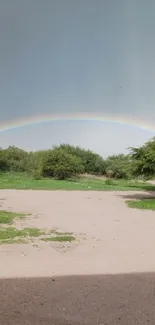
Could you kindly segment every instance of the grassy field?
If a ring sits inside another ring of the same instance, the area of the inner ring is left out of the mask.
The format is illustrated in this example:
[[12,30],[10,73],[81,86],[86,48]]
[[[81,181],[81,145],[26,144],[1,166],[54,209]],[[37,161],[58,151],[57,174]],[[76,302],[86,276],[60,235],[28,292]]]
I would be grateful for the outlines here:
[[155,191],[155,186],[147,183],[142,183],[137,181],[117,180],[108,180],[96,179],[80,178],[73,180],[63,181],[51,179],[46,179],[36,180],[29,176],[23,174],[11,173],[7,174],[0,174],[0,189],[24,189],[47,190],[83,190],[90,191],[94,190],[103,191],[108,191],[112,190],[121,191],[132,190],[130,191],[140,190]]
[[154,211],[155,209],[155,199],[151,198],[150,199],[146,199],[133,201],[127,201],[127,205],[131,208],[141,209],[146,210],[150,210]]

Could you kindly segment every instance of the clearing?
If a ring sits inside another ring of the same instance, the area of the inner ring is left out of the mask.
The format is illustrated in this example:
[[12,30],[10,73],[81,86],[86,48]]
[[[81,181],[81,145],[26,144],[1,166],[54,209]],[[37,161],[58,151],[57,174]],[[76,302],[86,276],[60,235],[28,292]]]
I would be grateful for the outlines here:
[[[7,325],[13,324],[48,325],[52,324],[59,325],[88,325],[101,324],[114,325],[135,324],[143,325],[155,323],[154,295],[155,289],[155,265],[154,258],[155,236],[155,212],[129,208],[126,203],[127,200],[139,200],[150,199],[155,193],[149,194],[141,192],[69,191],[0,190],[0,205],[2,209],[0,230],[2,226],[5,236],[11,236],[10,244],[1,242],[0,249],[0,271],[1,325]],[[4,218],[8,222],[4,228]],[[27,244],[22,241],[29,239]]]
[[[148,211],[128,208],[126,201],[128,200],[150,198],[152,195],[140,192],[104,192],[68,191],[0,190],[0,200],[1,210],[12,212],[16,211],[18,215],[11,226],[13,214],[8,214],[7,237],[11,235],[16,240],[16,231],[18,231],[20,241],[29,238],[28,243],[12,244],[9,245],[5,243],[0,245],[1,258],[0,271],[1,277],[6,276],[49,276],[54,274],[61,275],[76,274],[121,273],[137,271],[155,271],[154,252],[151,248],[155,246],[155,217],[153,211]],[[4,235],[3,240],[7,240]],[[26,217],[22,216],[26,213]]]

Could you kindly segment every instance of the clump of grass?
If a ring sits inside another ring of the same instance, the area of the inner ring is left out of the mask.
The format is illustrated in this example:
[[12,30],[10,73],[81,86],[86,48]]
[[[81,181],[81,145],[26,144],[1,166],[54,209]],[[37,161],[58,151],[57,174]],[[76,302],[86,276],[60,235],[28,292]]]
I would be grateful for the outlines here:
[[53,231],[52,229],[50,233],[55,234],[53,235],[64,236],[71,236],[74,234],[71,232],[62,232],[55,229],[53,229]]
[[21,230],[17,229],[13,227],[10,227],[6,228],[0,228],[0,243],[4,241],[5,240],[12,240],[16,238],[18,240],[19,238],[30,237],[38,237],[45,234],[45,232],[37,228],[25,228]]
[[62,235],[64,236],[61,235],[59,236],[57,236],[45,237],[40,240],[47,242],[71,242],[76,239],[74,238],[76,237],[69,235],[71,236],[67,235],[69,236]]
[[27,243],[27,240],[23,238],[11,238],[13,239],[8,239],[0,240],[0,244],[22,244]]
[[26,242],[29,237],[33,238],[40,237],[44,235],[47,236],[51,235],[51,237],[47,237],[41,238],[41,240],[48,241],[71,242],[76,238],[73,237],[71,232],[60,232],[56,230],[45,231],[38,228],[31,228],[17,229],[14,227],[7,227],[8,225],[12,225],[14,221],[15,218],[24,218],[26,214],[6,211],[1,210],[0,213],[0,224],[4,226],[0,228],[0,244],[4,244],[21,243]]
[[0,228],[0,244],[5,244],[22,243],[26,243],[29,237],[34,238],[43,236],[43,235],[47,237],[42,238],[38,238],[41,239],[42,241],[49,242],[47,241],[60,242],[71,242],[76,239],[75,238],[70,232],[61,232],[54,230],[47,232],[38,228],[31,228],[17,229],[13,227],[3,227],[5,228]]
[[6,224],[10,225],[14,223],[13,222],[15,218],[19,218],[21,219],[25,217],[25,214],[21,213],[12,212],[1,210],[0,211],[0,224]]
[[108,185],[115,185],[114,181],[112,179],[108,179],[104,181],[106,182],[103,184]]
[[129,200],[131,201],[126,201],[126,202],[128,206],[128,207],[133,208],[146,210],[150,210],[154,211],[155,209],[155,199],[149,198],[151,199],[135,200],[137,201],[132,200],[134,201]]
[[24,236],[34,237],[38,237],[45,234],[46,233],[42,230],[37,228],[25,228],[21,231],[23,231]]

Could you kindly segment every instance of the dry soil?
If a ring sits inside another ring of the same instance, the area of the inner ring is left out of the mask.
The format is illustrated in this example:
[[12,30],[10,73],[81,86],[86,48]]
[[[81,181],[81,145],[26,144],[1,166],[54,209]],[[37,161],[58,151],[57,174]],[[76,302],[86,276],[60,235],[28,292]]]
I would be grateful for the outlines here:
[[127,192],[97,192],[67,191],[34,191],[0,190],[0,209],[26,213],[32,215],[16,223],[16,227],[37,227],[43,229],[57,229],[64,232],[74,232],[76,239],[75,243],[59,244],[47,243],[37,240],[28,244],[0,245],[0,324],[11,325],[24,325],[28,324],[47,325],[65,325],[70,324],[74,325],[85,324],[92,325],[133,324],[155,324],[155,310],[154,306],[155,296],[155,260],[154,256],[155,238],[155,212],[131,209],[126,206],[125,200],[140,198],[147,195],[143,193]]

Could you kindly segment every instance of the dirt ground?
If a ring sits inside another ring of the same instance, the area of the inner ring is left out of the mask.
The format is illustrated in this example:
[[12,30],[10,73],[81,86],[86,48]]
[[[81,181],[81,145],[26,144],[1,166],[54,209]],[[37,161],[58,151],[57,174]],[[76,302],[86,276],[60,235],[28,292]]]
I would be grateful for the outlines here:
[[73,232],[77,240],[73,243],[61,244],[45,243],[38,240],[29,244],[0,245],[0,319],[2,325],[35,324],[71,325],[87,324],[91,325],[134,324],[155,324],[154,298],[155,292],[155,260],[154,256],[155,238],[155,212],[130,209],[125,205],[125,200],[140,198],[147,195],[143,193],[125,192],[39,191],[0,190],[0,208],[16,212],[24,212],[32,215],[25,219],[17,222],[17,227],[35,227],[43,229],[57,229],[64,232]]

